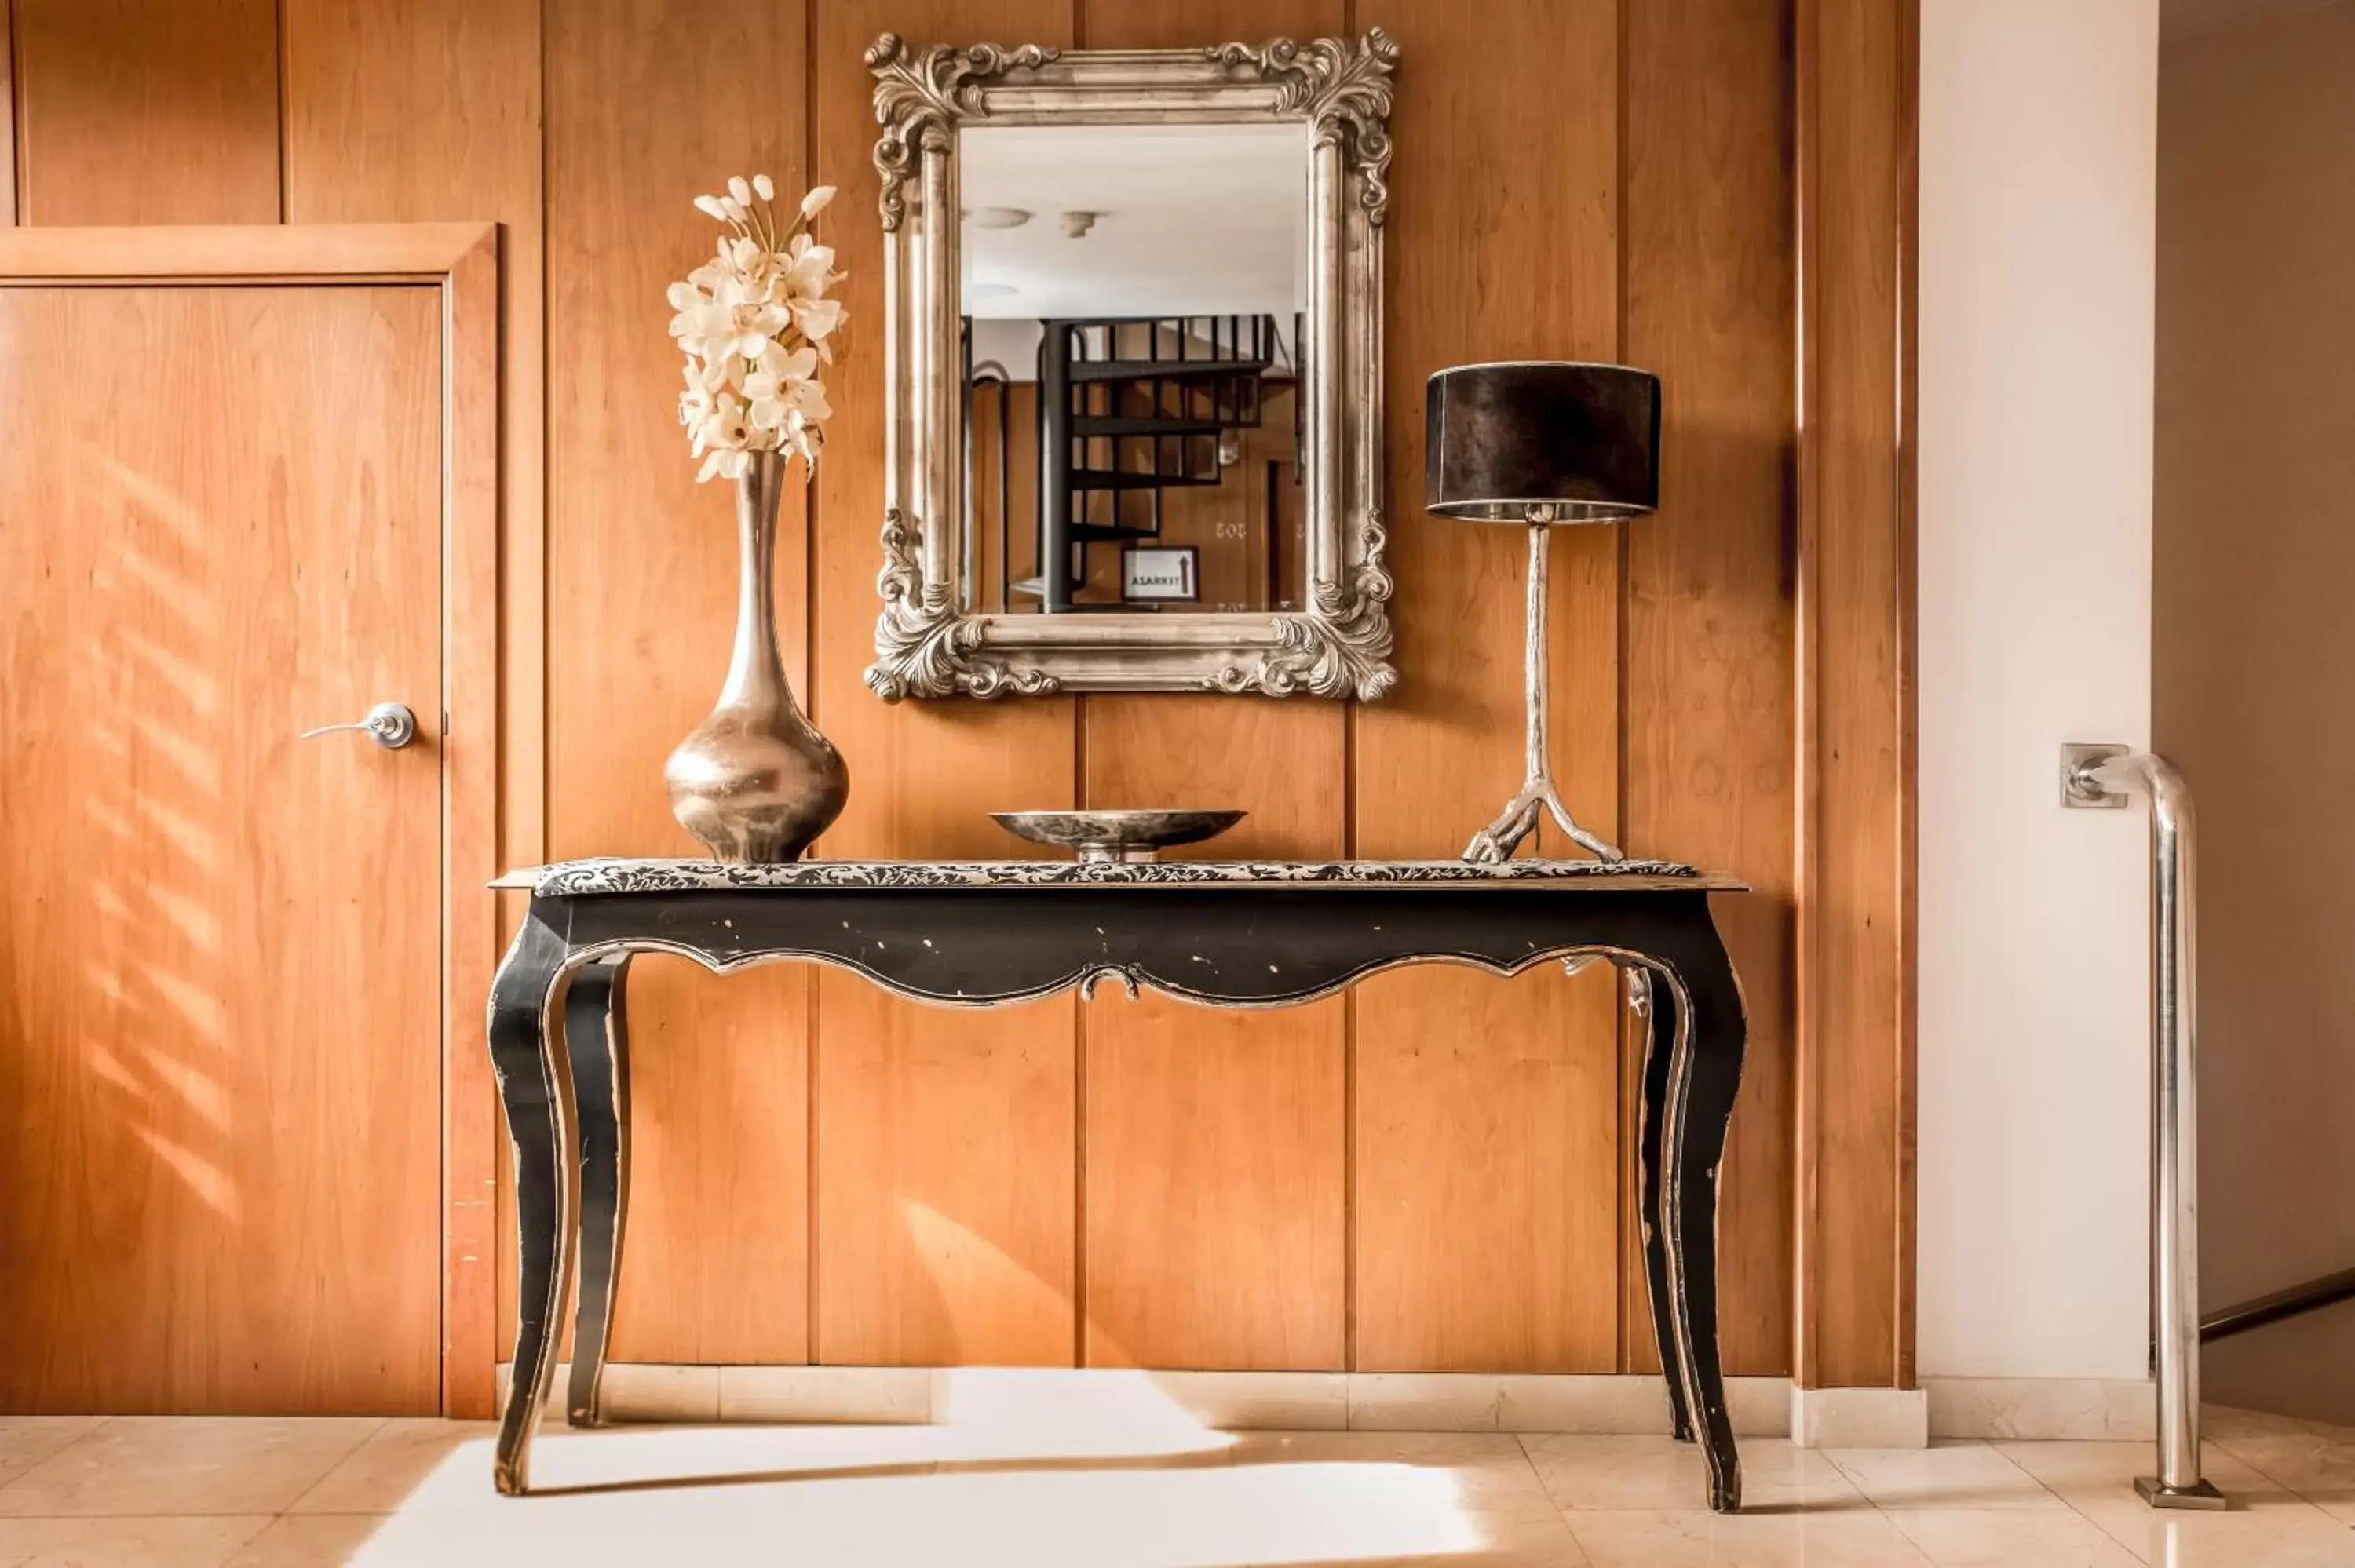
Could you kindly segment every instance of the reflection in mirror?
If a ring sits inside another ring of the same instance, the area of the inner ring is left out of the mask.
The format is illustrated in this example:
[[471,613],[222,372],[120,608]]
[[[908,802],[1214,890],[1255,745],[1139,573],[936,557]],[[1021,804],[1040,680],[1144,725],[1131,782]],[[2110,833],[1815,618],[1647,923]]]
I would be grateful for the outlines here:
[[1305,602],[1306,506],[1302,351],[1309,272],[1309,127],[1292,123],[963,128],[959,138],[966,528],[960,570],[968,609],[1007,614],[1299,610]]

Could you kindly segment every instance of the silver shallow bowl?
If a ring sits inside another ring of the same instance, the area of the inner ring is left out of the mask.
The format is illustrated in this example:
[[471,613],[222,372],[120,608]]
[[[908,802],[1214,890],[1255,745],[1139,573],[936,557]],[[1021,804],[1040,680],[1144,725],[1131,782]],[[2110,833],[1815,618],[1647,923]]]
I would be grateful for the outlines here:
[[994,819],[1010,832],[1030,842],[1074,849],[1081,863],[1150,862],[1160,849],[1206,841],[1227,830],[1247,814],[1241,810],[1114,810],[1009,812],[993,813]]

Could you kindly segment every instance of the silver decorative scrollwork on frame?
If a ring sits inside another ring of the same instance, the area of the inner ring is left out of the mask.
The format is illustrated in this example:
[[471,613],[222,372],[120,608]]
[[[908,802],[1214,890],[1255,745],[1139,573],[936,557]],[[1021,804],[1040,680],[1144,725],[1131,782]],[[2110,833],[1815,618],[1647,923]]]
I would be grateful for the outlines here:
[[[1221,44],[1197,50],[1062,51],[1039,46],[917,46],[886,33],[867,52],[880,135],[875,149],[886,290],[887,459],[876,660],[865,680],[885,700],[1110,690],[1173,690],[1375,699],[1394,688],[1382,513],[1382,230],[1389,197],[1391,82],[1398,47],[1378,28],[1358,37]],[[1253,123],[1297,121],[1309,127],[1310,269],[1305,401],[1306,606],[1298,611],[1059,615],[983,613],[963,601],[955,563],[964,558],[959,341],[957,225],[929,218],[958,210],[957,131],[965,125]]]

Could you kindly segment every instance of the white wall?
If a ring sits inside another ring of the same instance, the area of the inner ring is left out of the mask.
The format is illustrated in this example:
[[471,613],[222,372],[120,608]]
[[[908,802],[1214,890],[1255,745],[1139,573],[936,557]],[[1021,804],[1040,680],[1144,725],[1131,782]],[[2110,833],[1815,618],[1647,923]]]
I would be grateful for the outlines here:
[[2138,1378],[2147,1369],[2147,905],[2146,812],[2066,812],[2057,805],[2057,753],[2068,739],[2147,744],[2148,735],[2158,0],[1923,0],[1920,168],[1920,693],[1919,1369],[1923,1375]]

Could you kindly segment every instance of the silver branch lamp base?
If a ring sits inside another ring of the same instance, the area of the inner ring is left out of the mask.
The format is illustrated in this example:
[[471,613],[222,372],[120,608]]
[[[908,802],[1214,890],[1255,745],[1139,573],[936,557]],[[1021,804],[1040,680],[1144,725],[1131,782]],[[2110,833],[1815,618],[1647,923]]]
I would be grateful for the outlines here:
[[1581,826],[1567,810],[1549,779],[1541,775],[1531,777],[1496,821],[1474,834],[1460,858],[1467,862],[1494,865],[1510,858],[1522,840],[1536,828],[1541,810],[1550,816],[1568,837],[1604,861],[1615,862],[1625,858],[1623,851]]
[[1551,521],[1550,509],[1531,507],[1528,531],[1529,543],[1525,658],[1526,775],[1523,784],[1496,820],[1474,834],[1460,858],[1470,863],[1494,864],[1508,860],[1546,813],[1572,842],[1604,861],[1614,862],[1625,858],[1621,849],[1580,825],[1563,802],[1550,777],[1547,748],[1548,684],[1546,669],[1549,546]]

